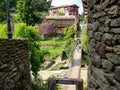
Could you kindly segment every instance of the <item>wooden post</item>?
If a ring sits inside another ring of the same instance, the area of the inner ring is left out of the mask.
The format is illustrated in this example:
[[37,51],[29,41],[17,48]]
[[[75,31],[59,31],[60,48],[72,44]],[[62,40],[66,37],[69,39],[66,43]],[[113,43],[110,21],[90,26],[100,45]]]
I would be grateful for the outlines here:
[[82,79],[78,81],[76,83],[76,90],[83,90],[83,80]]
[[56,80],[55,78],[49,78],[48,81],[48,90],[55,90]]

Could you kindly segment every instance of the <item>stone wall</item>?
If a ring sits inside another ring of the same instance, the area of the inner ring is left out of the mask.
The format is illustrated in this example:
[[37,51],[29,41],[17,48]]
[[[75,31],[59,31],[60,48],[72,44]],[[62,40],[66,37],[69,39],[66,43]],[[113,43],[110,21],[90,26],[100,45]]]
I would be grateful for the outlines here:
[[88,0],[88,34],[89,38],[88,45],[89,58],[88,79],[88,90],[120,90],[120,0]]
[[28,41],[24,39],[0,39],[0,90],[31,90],[31,82],[30,71],[30,67],[28,55]]

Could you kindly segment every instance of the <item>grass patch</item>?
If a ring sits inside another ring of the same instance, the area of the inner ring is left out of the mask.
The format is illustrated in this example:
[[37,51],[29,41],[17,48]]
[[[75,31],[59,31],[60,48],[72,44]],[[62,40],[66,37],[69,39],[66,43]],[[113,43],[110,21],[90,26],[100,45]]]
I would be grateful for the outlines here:
[[57,56],[61,55],[62,51],[63,51],[64,45],[66,41],[61,41],[47,40],[49,41],[44,41],[40,42],[41,48],[42,49],[48,52],[49,53],[45,55],[45,60],[47,61],[48,60],[52,60],[56,58]]

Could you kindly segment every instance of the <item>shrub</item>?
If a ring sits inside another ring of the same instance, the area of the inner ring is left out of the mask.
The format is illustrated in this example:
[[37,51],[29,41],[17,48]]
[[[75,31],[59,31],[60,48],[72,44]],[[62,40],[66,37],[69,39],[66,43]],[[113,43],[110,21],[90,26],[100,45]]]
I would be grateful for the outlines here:
[[[7,29],[7,25],[5,24],[0,24],[0,38],[7,38],[7,33],[8,33]],[[14,23],[10,23],[11,25],[11,33],[14,29]]]
[[0,24],[0,38],[7,38],[7,31],[6,24]]
[[32,85],[32,90],[47,90],[47,84],[42,81],[41,78],[35,78],[34,80],[33,78]]
[[59,11],[58,9],[57,15],[61,16],[65,15],[65,13],[64,9],[60,9]]
[[80,39],[81,37],[81,42],[83,51],[87,53],[87,43],[88,39],[87,34],[87,30],[83,29],[82,31],[81,29],[81,35]]
[[87,44],[88,38],[87,33],[87,29],[82,29],[81,32],[80,39],[81,37],[82,50],[82,60],[85,60],[83,62],[87,63],[87,52],[88,54],[87,49]]
[[65,39],[74,38],[75,32],[75,25],[72,25],[72,26],[64,28],[64,32],[65,38],[64,36]]
[[57,28],[53,26],[53,23],[52,23],[44,22],[46,23],[42,23],[40,26],[40,31],[41,35],[42,35],[46,37],[47,37],[53,34],[57,33]]
[[30,60],[32,67],[31,68],[35,77],[37,76],[37,73],[39,70],[41,63],[43,63],[44,54],[45,52],[40,50],[40,47],[39,42],[41,37],[40,37],[37,27],[33,26],[35,27],[31,26],[27,26],[23,23],[19,24],[18,23],[15,27],[14,33],[13,34],[15,38],[28,38],[29,44],[29,50]]
[[75,43],[74,39],[68,39],[66,42],[65,47],[64,45],[64,50],[66,53],[69,60],[72,56],[75,48]]

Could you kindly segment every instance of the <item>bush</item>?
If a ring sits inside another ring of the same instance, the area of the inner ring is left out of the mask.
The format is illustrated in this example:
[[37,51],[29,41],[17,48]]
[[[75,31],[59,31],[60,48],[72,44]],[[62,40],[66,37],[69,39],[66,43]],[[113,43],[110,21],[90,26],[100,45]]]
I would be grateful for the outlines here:
[[[0,24],[0,38],[7,38],[8,37],[7,33],[8,35],[7,26],[6,24],[5,24]],[[14,23],[10,23],[11,25],[11,33],[14,29]]]
[[64,32],[65,38],[64,36],[65,39],[74,38],[75,32],[75,25],[72,25],[72,26],[64,28]]
[[58,16],[62,16],[66,14],[65,13],[64,9],[59,9],[61,10],[58,10],[57,14]]
[[41,38],[39,34],[38,30],[36,26],[32,27],[34,26],[26,26],[26,24],[22,23],[21,24],[17,24],[15,27],[15,29],[13,33],[14,38],[28,38],[29,44],[29,50],[30,60],[32,67],[31,68],[34,74],[34,76],[37,76],[37,72],[39,71],[40,66],[43,62],[44,54],[45,52],[40,50],[40,47],[39,42]]
[[45,36],[46,37],[47,37],[53,34],[57,33],[57,28],[52,24],[54,23],[50,23],[47,22],[43,23],[40,25],[40,31],[41,35]]
[[85,60],[83,62],[87,63],[87,53],[88,55],[87,46],[88,36],[87,35],[87,31],[88,30],[85,29],[81,30],[81,35],[80,35],[82,47],[82,60]]
[[7,31],[6,24],[0,24],[0,38],[7,38]]
[[75,43],[74,39],[68,39],[66,42],[65,47],[64,45],[64,50],[66,53],[69,60],[72,56],[74,52],[75,47]]
[[81,42],[83,51],[87,53],[87,43],[88,39],[87,34],[87,30],[83,29],[82,31],[81,29]]
[[47,90],[47,84],[43,82],[40,78],[35,78],[34,80],[33,78],[32,85],[32,90]]
[[41,47],[43,50],[47,50],[48,52],[45,56],[45,58],[43,59],[48,60],[52,60],[59,56],[61,53],[63,49],[63,44],[64,46],[65,41],[53,40],[46,40],[48,41],[44,41],[40,43]]

